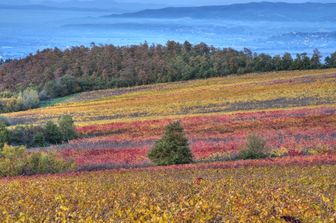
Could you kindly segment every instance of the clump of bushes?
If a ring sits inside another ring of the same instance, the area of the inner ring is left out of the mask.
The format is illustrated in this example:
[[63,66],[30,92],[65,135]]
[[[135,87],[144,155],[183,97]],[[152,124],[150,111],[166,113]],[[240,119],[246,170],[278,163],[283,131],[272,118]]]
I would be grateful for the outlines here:
[[2,124],[6,126],[9,126],[10,125],[10,121],[8,120],[9,119],[3,116],[0,116],[0,124]]
[[72,117],[68,115],[65,115],[60,118],[58,123],[60,131],[62,135],[62,140],[63,142],[67,142],[77,137],[77,131],[76,133],[74,122]]
[[10,142],[10,134],[4,123],[0,123],[0,149],[6,144]]
[[[29,152],[26,150],[26,146],[30,147],[35,146],[45,146],[51,144],[56,144],[66,142],[76,137],[77,137],[73,120],[71,116],[64,116],[59,119],[58,124],[56,124],[50,121],[44,126],[18,126],[9,130],[4,122],[0,122],[0,176],[6,177],[9,176],[30,175],[52,173],[58,173],[74,169],[74,163],[60,158],[54,153],[46,152]],[[8,145],[10,144],[15,145],[21,145],[17,147]]]
[[25,91],[19,93],[18,100],[21,105],[21,110],[25,110],[29,109],[36,108],[39,106],[40,101],[38,93],[36,90],[29,88],[27,89],[23,90]]
[[0,113],[6,113],[11,112],[20,111],[21,107],[21,106],[17,98],[16,97],[13,97],[9,98],[0,98]]
[[61,131],[58,125],[51,121],[48,121],[44,127],[43,132],[44,130],[44,134],[45,140],[51,144],[58,144],[62,143],[63,139],[63,136]]
[[16,147],[5,144],[3,148],[0,151],[0,177],[19,176],[25,176],[38,174],[57,173],[73,170],[76,167],[72,161],[67,161],[61,158],[57,157],[55,153],[37,152],[28,152],[24,146]]
[[77,137],[77,134],[75,128],[74,122],[71,116],[65,115],[60,118],[57,124],[52,121],[48,121],[45,125],[41,126],[34,126],[30,125],[24,126],[18,126],[10,130],[10,143],[13,145],[24,145],[28,147],[42,147],[54,144],[60,144],[65,143]]
[[266,141],[260,137],[259,137],[255,135],[250,135],[249,137],[248,135],[247,141],[246,148],[240,152],[237,158],[246,160],[247,159],[261,159],[265,158],[269,156],[268,151],[269,150],[266,145]]
[[4,93],[0,94],[0,112],[2,113],[13,112],[17,111],[26,110],[39,107],[40,101],[40,100],[38,92],[34,89],[30,88],[28,88],[23,91],[18,94],[19,95],[8,94]]
[[35,146],[34,141],[35,135],[39,133],[43,133],[43,127],[41,126],[26,125],[24,126],[17,126],[10,129],[10,144],[15,145],[24,145],[28,147],[33,147]]
[[184,130],[182,127],[180,122],[173,122],[166,127],[164,136],[159,140],[155,144],[151,151],[149,152],[148,156],[155,164],[160,165],[188,164],[193,162],[193,156],[189,146],[188,140],[185,135]]
[[64,76],[57,80],[52,80],[46,83],[43,89],[40,93],[40,97],[44,99],[49,98],[61,97],[75,93],[80,91],[81,89],[79,83],[79,82],[76,78],[71,75],[64,75]]

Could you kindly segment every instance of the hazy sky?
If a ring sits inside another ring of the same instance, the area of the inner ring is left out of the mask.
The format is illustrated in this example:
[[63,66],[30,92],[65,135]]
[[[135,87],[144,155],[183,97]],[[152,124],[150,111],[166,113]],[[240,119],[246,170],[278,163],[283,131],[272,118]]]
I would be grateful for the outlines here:
[[[115,0],[115,1],[123,3],[127,2],[146,3],[152,4],[173,5],[220,5],[236,3],[241,3],[252,2],[250,1],[256,2],[265,1],[265,0]],[[288,2],[294,3],[301,2],[305,2],[309,1],[316,2],[331,2],[336,3],[336,0],[267,0],[266,1],[270,1],[277,2],[275,1]],[[20,3],[32,1],[33,2],[41,2],[46,0],[0,0],[0,3],[7,3],[20,2]],[[75,0],[48,0],[51,1],[55,1],[59,2],[66,1],[77,1]],[[79,1],[103,1],[101,0],[76,0]],[[110,1],[106,0],[104,1],[108,2]]]
[[[184,1],[178,0],[138,0],[135,2],[152,3],[169,4],[173,5],[178,4],[199,5],[219,4],[225,4],[240,3],[244,3],[254,1],[252,2],[261,1],[266,1],[264,0],[182,0]],[[292,2],[290,3],[299,2],[307,2],[307,0],[280,0],[282,2]],[[336,4],[336,0],[317,0],[314,2],[335,2]],[[133,1],[134,3],[134,0],[123,0],[123,2],[129,2]],[[280,1],[278,0],[268,0],[273,2]]]

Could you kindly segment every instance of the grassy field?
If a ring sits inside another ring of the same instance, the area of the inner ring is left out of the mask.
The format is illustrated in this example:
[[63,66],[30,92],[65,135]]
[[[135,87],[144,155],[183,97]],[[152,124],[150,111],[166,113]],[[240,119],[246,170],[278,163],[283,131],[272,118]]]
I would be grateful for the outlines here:
[[290,166],[254,167],[219,169],[210,167],[202,169],[196,166],[187,168],[162,168],[132,171],[110,171],[40,177],[4,179],[0,180],[0,222],[7,222],[280,222],[303,222],[307,223],[324,222],[335,222],[336,218],[336,166],[320,165],[316,166],[288,165]]

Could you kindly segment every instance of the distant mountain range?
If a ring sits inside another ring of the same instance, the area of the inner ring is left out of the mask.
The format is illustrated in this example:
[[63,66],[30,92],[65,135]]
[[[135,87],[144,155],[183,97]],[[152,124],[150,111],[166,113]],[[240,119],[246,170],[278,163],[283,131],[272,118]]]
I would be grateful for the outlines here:
[[42,0],[37,2],[29,0],[13,0],[11,1],[5,1],[0,4],[0,9],[16,9],[39,10],[59,10],[94,11],[103,11],[113,13],[117,13],[132,12],[145,9],[155,9],[164,7],[163,5],[155,4],[147,4],[134,2],[134,3],[129,2],[125,3],[118,2],[111,0],[90,0],[84,1],[72,0],[68,0],[60,2],[52,0]]
[[292,21],[336,21],[336,3],[281,3],[261,2],[259,3],[233,4],[232,5],[216,6],[186,7],[173,7],[158,9],[149,9],[131,13],[115,14],[107,16],[113,18],[183,18],[188,17],[198,19],[222,19],[245,20]]
[[22,10],[39,10],[58,11],[99,11],[107,13],[107,12],[120,13],[126,12],[128,11],[118,8],[111,8],[107,9],[95,8],[89,8],[75,7],[71,7],[51,6],[38,4],[20,5],[14,5],[0,4],[0,9]]

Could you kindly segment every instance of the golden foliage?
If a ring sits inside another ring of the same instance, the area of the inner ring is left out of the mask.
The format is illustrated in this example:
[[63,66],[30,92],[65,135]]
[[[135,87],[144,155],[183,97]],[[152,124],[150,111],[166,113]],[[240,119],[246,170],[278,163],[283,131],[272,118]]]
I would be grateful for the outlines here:
[[296,166],[278,167],[260,167],[224,169],[170,169],[127,171],[114,171],[96,172],[68,175],[0,180],[0,222],[6,222],[284,222],[284,215],[298,219],[304,222],[336,222],[336,184],[335,180],[336,168],[332,165],[309,167]]

